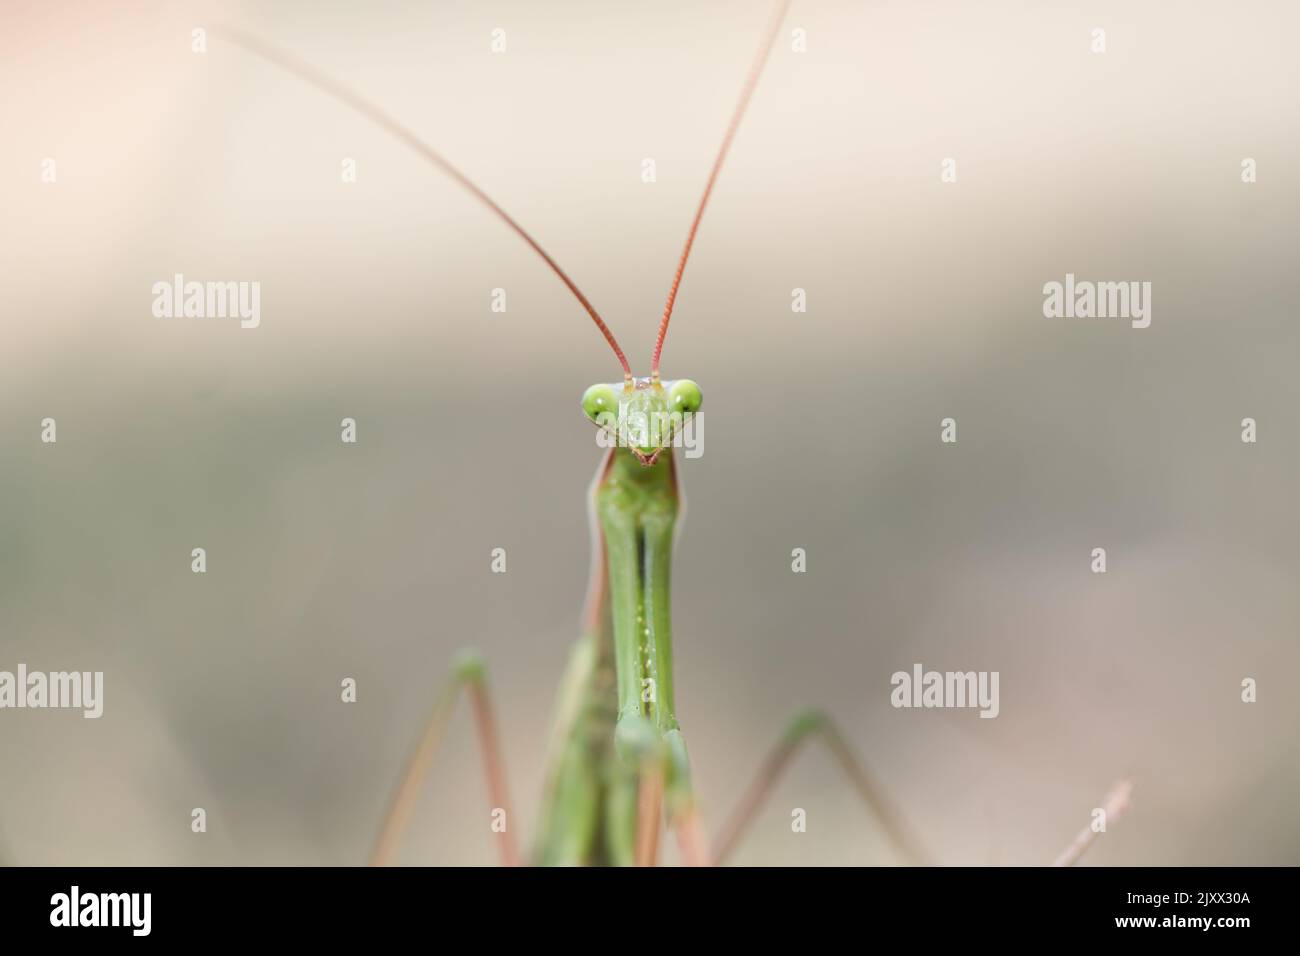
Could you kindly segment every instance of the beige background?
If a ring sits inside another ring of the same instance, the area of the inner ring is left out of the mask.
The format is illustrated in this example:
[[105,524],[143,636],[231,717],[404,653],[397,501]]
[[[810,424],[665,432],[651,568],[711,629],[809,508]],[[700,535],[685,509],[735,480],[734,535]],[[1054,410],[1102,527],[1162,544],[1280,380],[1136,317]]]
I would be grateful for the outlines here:
[[[769,5],[751,2],[97,4],[6,1],[0,14],[0,261],[0,668],[105,670],[106,714],[0,711],[0,859],[23,863],[361,863],[396,775],[456,649],[472,643],[490,657],[521,829],[531,834],[551,695],[576,629],[588,558],[583,496],[598,454],[576,399],[618,369],[574,301],[523,244],[455,186],[345,107],[219,39],[194,56],[188,32],[216,14],[292,50],[389,108],[459,164],[537,235],[603,311],[643,374],[673,263]],[[1087,858],[1092,864],[1297,863],[1300,515],[1297,356],[1298,7],[1289,3],[795,3],[786,25],[808,30],[807,54],[779,43],[717,189],[680,297],[664,371],[697,379],[706,391],[705,456],[683,468],[691,502],[675,579],[679,704],[708,818],[718,823],[792,710],[815,703],[830,709],[946,864],[1048,862],[1121,774],[1136,780],[1134,809]],[[774,795],[738,863],[891,863],[887,848],[826,756],[809,751]],[[422,797],[405,862],[486,864],[495,860],[471,725],[462,712]],[[919,660],[928,667],[1001,671],[1001,717],[890,708],[888,675]],[[1153,325],[1043,319],[1041,286],[1065,275],[1154,282]],[[179,271],[192,278],[262,282],[262,326],[151,317],[150,285]],[[508,548],[509,574],[488,574],[489,549]],[[338,442],[343,416],[359,420],[359,445]],[[938,442],[942,417],[959,419],[958,445]],[[1238,441],[1243,416],[1259,420],[1259,444]],[[359,703],[338,702],[342,677],[359,680]],[[58,445],[38,442],[44,416],[58,419]],[[1107,28],[1108,53],[1087,52],[1093,26]],[[1239,703],[1244,676],[1259,679],[1259,703]],[[808,810],[808,833],[789,833],[790,808]],[[1259,183],[1238,181],[1244,156],[1258,159]],[[340,183],[342,157],[358,159],[359,182]],[[209,833],[190,834],[194,806],[209,811]],[[794,546],[809,551],[807,575],[789,572]],[[489,53],[491,28],[507,30],[508,53]],[[951,155],[960,181],[941,185],[938,163]],[[1096,546],[1110,553],[1105,577],[1088,570]],[[58,184],[38,181],[45,156],[58,160]],[[793,287],[807,289],[809,312],[790,314]],[[496,286],[508,289],[508,313],[487,310]],[[188,570],[196,546],[210,555],[206,576]],[[641,158],[657,160],[658,183],[640,182]]]

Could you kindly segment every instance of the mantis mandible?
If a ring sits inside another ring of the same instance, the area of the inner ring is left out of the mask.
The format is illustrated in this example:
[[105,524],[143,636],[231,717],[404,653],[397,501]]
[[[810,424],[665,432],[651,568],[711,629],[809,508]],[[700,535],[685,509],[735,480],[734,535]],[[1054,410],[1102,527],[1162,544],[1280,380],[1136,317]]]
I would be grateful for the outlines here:
[[[675,710],[670,602],[671,561],[682,497],[671,441],[677,427],[700,410],[703,395],[695,381],[661,378],[660,363],[670,319],[699,225],[720,171],[785,16],[790,0],[779,1],[746,77],[689,228],[662,313],[648,375],[638,379],[611,330],[577,285],[540,244],[481,188],[384,110],[307,64],[241,30],[216,26],[216,32],[293,74],[378,124],[474,195],[537,253],[580,303],[621,364],[622,380],[588,387],[580,403],[589,419],[603,429],[632,416],[675,423],[652,440],[617,443],[604,452],[589,493],[593,553],[582,630],[562,680],[549,749],[540,823],[530,862],[546,865],[654,865],[664,822],[676,833],[684,860],[696,866],[725,861],[799,744],[812,738],[823,740],[906,862],[928,861],[917,839],[885,798],[835,726],[819,711],[797,715],[758,773],[716,843],[708,843],[692,782],[686,744]],[[419,792],[460,692],[468,694],[477,724],[493,813],[509,816],[506,778],[482,660],[467,654],[455,667],[400,782],[370,860],[380,866],[394,860]],[[509,824],[496,829],[502,863],[511,866],[522,860]]]

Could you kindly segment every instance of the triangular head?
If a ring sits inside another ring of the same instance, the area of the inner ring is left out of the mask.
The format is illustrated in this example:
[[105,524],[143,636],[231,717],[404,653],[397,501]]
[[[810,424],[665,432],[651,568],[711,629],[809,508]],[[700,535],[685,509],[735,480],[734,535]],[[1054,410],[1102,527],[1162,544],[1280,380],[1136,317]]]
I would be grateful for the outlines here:
[[689,418],[699,411],[702,404],[702,393],[697,383],[689,379],[672,380],[660,382],[650,378],[640,378],[621,383],[600,383],[590,386],[582,396],[582,407],[588,418],[616,440],[619,447],[626,447],[645,465],[653,465],[662,451],[669,446]]

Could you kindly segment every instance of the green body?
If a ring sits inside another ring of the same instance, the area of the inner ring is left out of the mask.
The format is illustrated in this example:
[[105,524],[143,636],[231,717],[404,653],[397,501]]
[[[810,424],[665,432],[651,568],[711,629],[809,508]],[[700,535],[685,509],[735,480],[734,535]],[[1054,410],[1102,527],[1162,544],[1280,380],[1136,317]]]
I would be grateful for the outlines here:
[[[742,92],[691,226],[661,321],[648,379],[635,380],[628,361],[604,321],[564,271],[510,215],[447,160],[377,106],[312,67],[240,30],[219,26],[220,35],[270,60],[372,120],[471,192],[528,244],[572,291],[609,343],[625,374],[623,383],[592,385],[583,396],[582,408],[603,430],[613,427],[623,443],[607,453],[592,489],[593,574],[584,633],[575,648],[561,688],[536,851],[537,863],[632,863],[635,854],[638,774],[662,771],[664,806],[670,819],[690,809],[691,794],[686,749],[675,717],[669,592],[671,555],[680,499],[671,445],[676,428],[698,411],[703,397],[697,384],[687,379],[659,381],[661,351],[683,271],[712,187],[790,1],[782,0]],[[389,860],[410,809],[417,773],[435,749],[446,713],[438,706],[383,829],[375,858]],[[497,755],[488,747],[489,785],[505,796]],[[490,720],[480,714],[485,739],[492,740]],[[482,670],[474,670],[474,684],[482,694]]]
[[690,799],[687,757],[674,711],[669,569],[680,500],[673,455],[667,450],[647,465],[627,448],[614,448],[605,457],[592,488],[593,566],[586,630],[575,647],[561,688],[535,861],[547,865],[631,864],[634,853],[638,772],[646,760],[661,754],[665,762],[667,808],[670,816]]

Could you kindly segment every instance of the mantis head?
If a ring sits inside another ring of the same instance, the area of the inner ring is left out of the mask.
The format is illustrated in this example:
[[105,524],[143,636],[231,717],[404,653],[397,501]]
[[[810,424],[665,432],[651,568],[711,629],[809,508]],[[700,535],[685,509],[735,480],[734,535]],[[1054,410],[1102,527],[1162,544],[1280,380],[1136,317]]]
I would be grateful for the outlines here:
[[592,385],[584,393],[581,404],[587,417],[616,441],[618,446],[628,448],[644,466],[654,465],[662,451],[669,446],[688,418],[698,411],[702,403],[702,393],[695,381],[683,379],[660,382],[651,377],[611,384],[603,383]]

